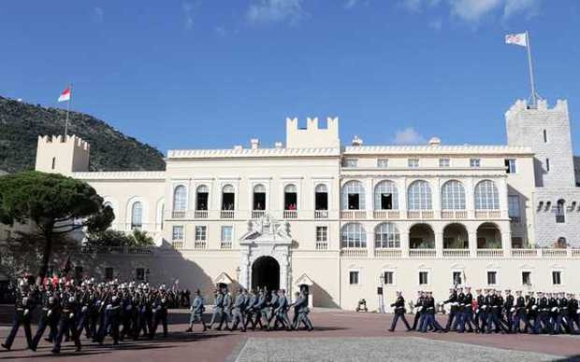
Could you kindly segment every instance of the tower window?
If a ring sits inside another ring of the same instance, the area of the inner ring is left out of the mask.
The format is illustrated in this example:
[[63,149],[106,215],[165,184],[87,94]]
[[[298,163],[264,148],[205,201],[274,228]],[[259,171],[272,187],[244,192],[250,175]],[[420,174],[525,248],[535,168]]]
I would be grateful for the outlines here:
[[559,271],[552,271],[552,284],[555,285],[561,285],[561,272]]
[[56,161],[56,157],[53,157],[52,160],[52,167],[53,171],[55,169]]
[[546,131],[544,128],[543,133],[544,144],[545,143],[549,142],[548,141],[547,129]]
[[565,223],[566,221],[565,202],[563,199],[559,199],[561,200],[558,200],[555,212],[556,216],[556,223]]
[[550,170],[550,162],[549,158],[546,158],[546,171],[549,172]]
[[505,160],[506,172],[509,174],[515,174],[516,172],[516,160],[514,159],[507,159]]

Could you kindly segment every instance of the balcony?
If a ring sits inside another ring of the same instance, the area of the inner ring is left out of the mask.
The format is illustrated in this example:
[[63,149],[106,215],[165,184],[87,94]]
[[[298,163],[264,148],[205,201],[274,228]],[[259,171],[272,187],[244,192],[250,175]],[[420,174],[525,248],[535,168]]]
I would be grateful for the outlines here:
[[220,218],[223,219],[234,219],[235,217],[235,211],[231,210],[221,210],[220,214]]
[[341,256],[349,258],[366,258],[368,254],[368,250],[365,248],[347,248],[341,250]]
[[194,213],[194,218],[197,219],[207,219],[209,214],[208,210],[196,210]]
[[402,250],[400,249],[375,249],[374,253],[374,257],[377,258],[401,258],[402,256]]
[[514,258],[535,258],[539,256],[539,249],[512,249],[511,252],[511,256]]
[[317,240],[316,245],[316,250],[328,250],[328,242],[318,242]]
[[342,210],[341,213],[341,218],[345,220],[351,220],[366,219],[366,211],[364,210]]
[[284,210],[283,213],[283,218],[286,219],[297,219],[298,215],[297,211],[295,210]]
[[194,242],[194,249],[205,249],[207,248],[207,244],[206,240],[199,240]]
[[182,241],[178,241],[174,240],[172,243],[172,247],[177,250],[179,250],[183,249],[184,245],[184,242]]
[[232,242],[230,241],[221,241],[220,246],[221,249],[232,249]]
[[549,258],[564,258],[568,256],[568,252],[567,249],[540,249],[542,254],[542,257]]
[[400,219],[400,211],[396,210],[374,210],[373,213],[373,218],[376,219]]
[[328,219],[328,218],[329,213],[328,210],[315,210],[314,214],[314,218],[317,219]]
[[467,211],[465,210],[442,210],[441,213],[441,218],[444,219],[467,219]]
[[257,219],[263,217],[265,214],[265,210],[253,210],[252,213],[252,217],[253,219]]
[[476,210],[475,213],[475,217],[478,219],[500,219],[501,217],[501,211],[499,210]]
[[482,258],[500,258],[504,257],[504,250],[502,249],[478,249],[476,253],[476,256]]
[[407,215],[408,219],[432,219],[434,218],[434,214],[433,210],[408,210]]
[[409,257],[414,258],[435,258],[436,256],[436,250],[434,249],[410,249],[409,252]]
[[184,211],[173,211],[171,216],[175,219],[180,219],[185,218],[186,214],[186,212]]
[[468,249],[443,249],[443,257],[454,258],[469,258],[470,256],[470,250]]

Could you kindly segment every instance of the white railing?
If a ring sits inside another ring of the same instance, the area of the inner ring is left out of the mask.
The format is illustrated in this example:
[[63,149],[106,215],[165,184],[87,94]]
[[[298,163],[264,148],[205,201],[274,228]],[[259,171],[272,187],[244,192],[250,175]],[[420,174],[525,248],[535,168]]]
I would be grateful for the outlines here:
[[171,218],[178,219],[185,218],[186,214],[186,212],[184,211],[173,211],[171,216],[173,217]]
[[296,219],[298,216],[298,214],[296,210],[284,210],[283,213],[283,218],[286,219]]
[[263,210],[253,210],[252,213],[252,217],[253,219],[257,219],[263,217],[265,215],[265,211]]
[[341,256],[347,257],[350,258],[366,258],[368,255],[368,250],[365,248],[349,248],[345,249],[341,249]]
[[436,250],[434,249],[410,249],[409,252],[409,257],[418,258],[432,258],[436,257]]
[[394,210],[396,211],[390,210],[374,210],[373,215],[374,219],[400,219],[400,211]]
[[221,249],[232,249],[232,242],[230,241],[221,241],[220,246]]
[[514,258],[535,258],[539,256],[539,252],[537,251],[540,249],[512,249],[511,252],[511,256]]
[[580,249],[571,249],[570,252],[570,256],[573,257],[580,257]]
[[465,210],[442,210],[441,213],[441,218],[444,219],[467,219],[467,211]]
[[501,211],[499,210],[476,210],[475,213],[475,217],[478,219],[497,219],[501,218]]
[[402,256],[402,250],[400,249],[375,249],[374,254],[375,258],[401,258]]
[[489,258],[500,258],[504,257],[504,250],[502,249],[478,249],[476,253],[477,258],[478,257]]
[[317,219],[327,219],[329,214],[328,215],[328,210],[315,210],[314,214],[314,218]]
[[208,210],[196,210],[194,213],[194,218],[199,219],[204,219],[208,218],[209,212],[208,214]]
[[341,213],[341,218],[344,219],[349,220],[362,219],[366,219],[366,211],[364,210],[342,210]]
[[203,241],[195,241],[194,244],[194,249],[206,249],[207,245],[207,243],[204,239]]
[[470,256],[470,250],[468,249],[443,249],[443,257],[458,258],[469,258]]
[[540,248],[542,257],[549,258],[564,258],[568,256],[568,254],[567,249],[541,249]]
[[328,250],[328,242],[316,242],[316,250]]
[[184,245],[184,242],[182,241],[173,241],[172,243],[172,247],[177,250],[183,249]]
[[231,210],[221,210],[220,214],[220,218],[223,219],[234,219],[235,217],[235,211]]
[[434,218],[434,214],[433,210],[408,210],[407,215],[408,219],[432,219]]

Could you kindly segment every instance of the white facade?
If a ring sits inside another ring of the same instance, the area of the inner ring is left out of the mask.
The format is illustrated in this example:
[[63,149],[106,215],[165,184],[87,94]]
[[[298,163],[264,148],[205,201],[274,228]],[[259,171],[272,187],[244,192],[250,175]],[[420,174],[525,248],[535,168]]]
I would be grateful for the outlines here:
[[[79,167],[88,157],[89,148],[73,137],[63,142],[82,146],[71,148],[72,156],[63,151],[62,141],[40,138],[36,166],[41,171],[64,173],[89,182],[115,211],[114,228],[128,231],[138,227],[153,234],[161,248],[151,255],[135,256],[128,263],[126,255],[107,257],[120,276],[131,276],[135,260],[151,271],[150,281],[165,281],[171,275],[190,288],[199,287],[208,294],[216,282],[235,283],[250,287],[276,282],[275,286],[293,291],[300,282],[310,285],[314,305],[354,309],[359,298],[365,298],[371,307],[377,307],[376,287],[385,284],[387,298],[391,298],[396,288],[413,297],[418,289],[429,289],[442,296],[455,281],[477,286],[495,286],[541,290],[578,290],[580,282],[572,277],[579,271],[580,249],[552,249],[555,241],[563,236],[571,246],[580,247],[577,197],[567,104],[559,101],[553,110],[540,102],[538,109],[528,109],[523,101],[519,101],[507,112],[508,146],[446,146],[436,139],[424,146],[364,146],[358,137],[351,146],[340,146],[338,118],[328,119],[328,128],[318,128],[318,119],[307,119],[307,129],[299,129],[297,119],[287,119],[287,138],[285,147],[261,148],[258,140],[252,140],[250,148],[237,147],[226,150],[172,150],[168,152],[166,172],[89,172]],[[557,206],[559,199],[565,200],[566,212],[563,224],[546,206]],[[553,173],[543,174],[538,170],[542,159],[549,158]],[[550,146],[542,145],[544,128],[549,129]],[[558,273],[561,284],[553,286],[553,273]],[[537,245],[548,248],[541,250],[533,249]]]

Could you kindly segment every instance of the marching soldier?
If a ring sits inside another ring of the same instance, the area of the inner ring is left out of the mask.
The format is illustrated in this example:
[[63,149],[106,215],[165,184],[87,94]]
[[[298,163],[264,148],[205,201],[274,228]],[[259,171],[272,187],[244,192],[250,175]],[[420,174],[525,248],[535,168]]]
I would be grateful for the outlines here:
[[79,307],[77,299],[69,283],[67,283],[65,287],[66,289],[62,296],[62,311],[58,331],[52,351],[52,353],[56,354],[60,353],[62,340],[65,334],[70,333],[71,337],[75,344],[77,352],[81,350],[81,344],[78,331],[76,325],[76,317]]
[[28,284],[22,279],[19,286],[19,293],[16,298],[15,309],[15,315],[13,324],[10,332],[4,343],[0,344],[3,348],[10,350],[17,333],[21,325],[23,326],[25,333],[28,348],[33,349],[31,328],[30,313],[34,307],[32,298],[32,294],[29,290]]
[[443,302],[444,305],[449,304],[450,304],[450,310],[447,322],[445,329],[447,332],[451,330],[452,325],[457,313],[458,308],[457,297],[457,292],[455,288],[450,288],[449,291],[450,294],[448,299]]
[[424,295],[423,291],[418,291],[418,295],[416,303],[415,302],[414,307],[416,310],[413,323],[411,330],[417,330],[418,324],[419,321],[421,316],[421,312],[423,308],[423,301],[425,296]]
[[39,323],[38,328],[32,341],[31,349],[35,351],[47,327],[49,327],[49,332],[48,341],[53,342],[57,335],[58,323],[60,317],[59,302],[54,293],[47,290],[42,298],[42,310]]
[[193,332],[193,324],[196,322],[200,322],[203,326],[203,331],[204,333],[207,329],[206,325],[203,319],[203,312],[205,311],[204,302],[203,298],[199,289],[195,290],[195,296],[192,304],[190,308],[190,318],[189,327],[185,332]]
[[216,323],[221,324],[223,312],[223,306],[224,296],[221,290],[219,290],[216,288],[214,292],[214,304],[212,313],[212,317],[209,324],[209,329],[212,329],[215,322]]
[[162,324],[163,332],[163,337],[167,337],[168,333],[168,307],[167,292],[163,286],[160,287],[156,297],[153,301],[152,312],[153,310],[153,323],[152,328],[149,335],[149,339],[153,339],[155,335],[157,328],[160,322]]
[[239,323],[240,324],[240,328],[242,332],[247,332],[244,324],[243,315],[243,311],[245,303],[245,296],[242,288],[239,288],[237,296],[234,303],[232,317],[233,317],[232,321],[232,325],[230,329],[232,332],[237,329]]
[[270,298],[270,299],[269,303],[268,301],[269,313],[267,321],[267,329],[271,331],[271,322],[276,320],[276,314],[275,312],[278,306],[278,291],[274,290],[272,290]]
[[525,327],[525,333],[527,333],[528,329],[529,322],[526,313],[526,303],[525,299],[522,295],[522,291],[516,291],[516,295],[514,307],[514,313],[513,320],[511,328],[511,332],[516,333],[521,333],[521,322],[523,322]]
[[398,291],[396,293],[397,297],[396,301],[390,306],[394,308],[394,317],[391,325],[390,332],[394,332],[399,318],[401,319],[407,328],[407,332],[411,330],[411,328],[405,317],[406,310],[405,309],[405,301],[402,295],[402,292]]
[[291,329],[298,329],[300,323],[304,324],[304,326],[309,332],[313,330],[312,324],[308,316],[309,312],[308,301],[308,293],[306,289],[302,289],[298,294],[297,298],[293,304],[295,313],[297,313],[297,317],[294,318],[295,321]]

